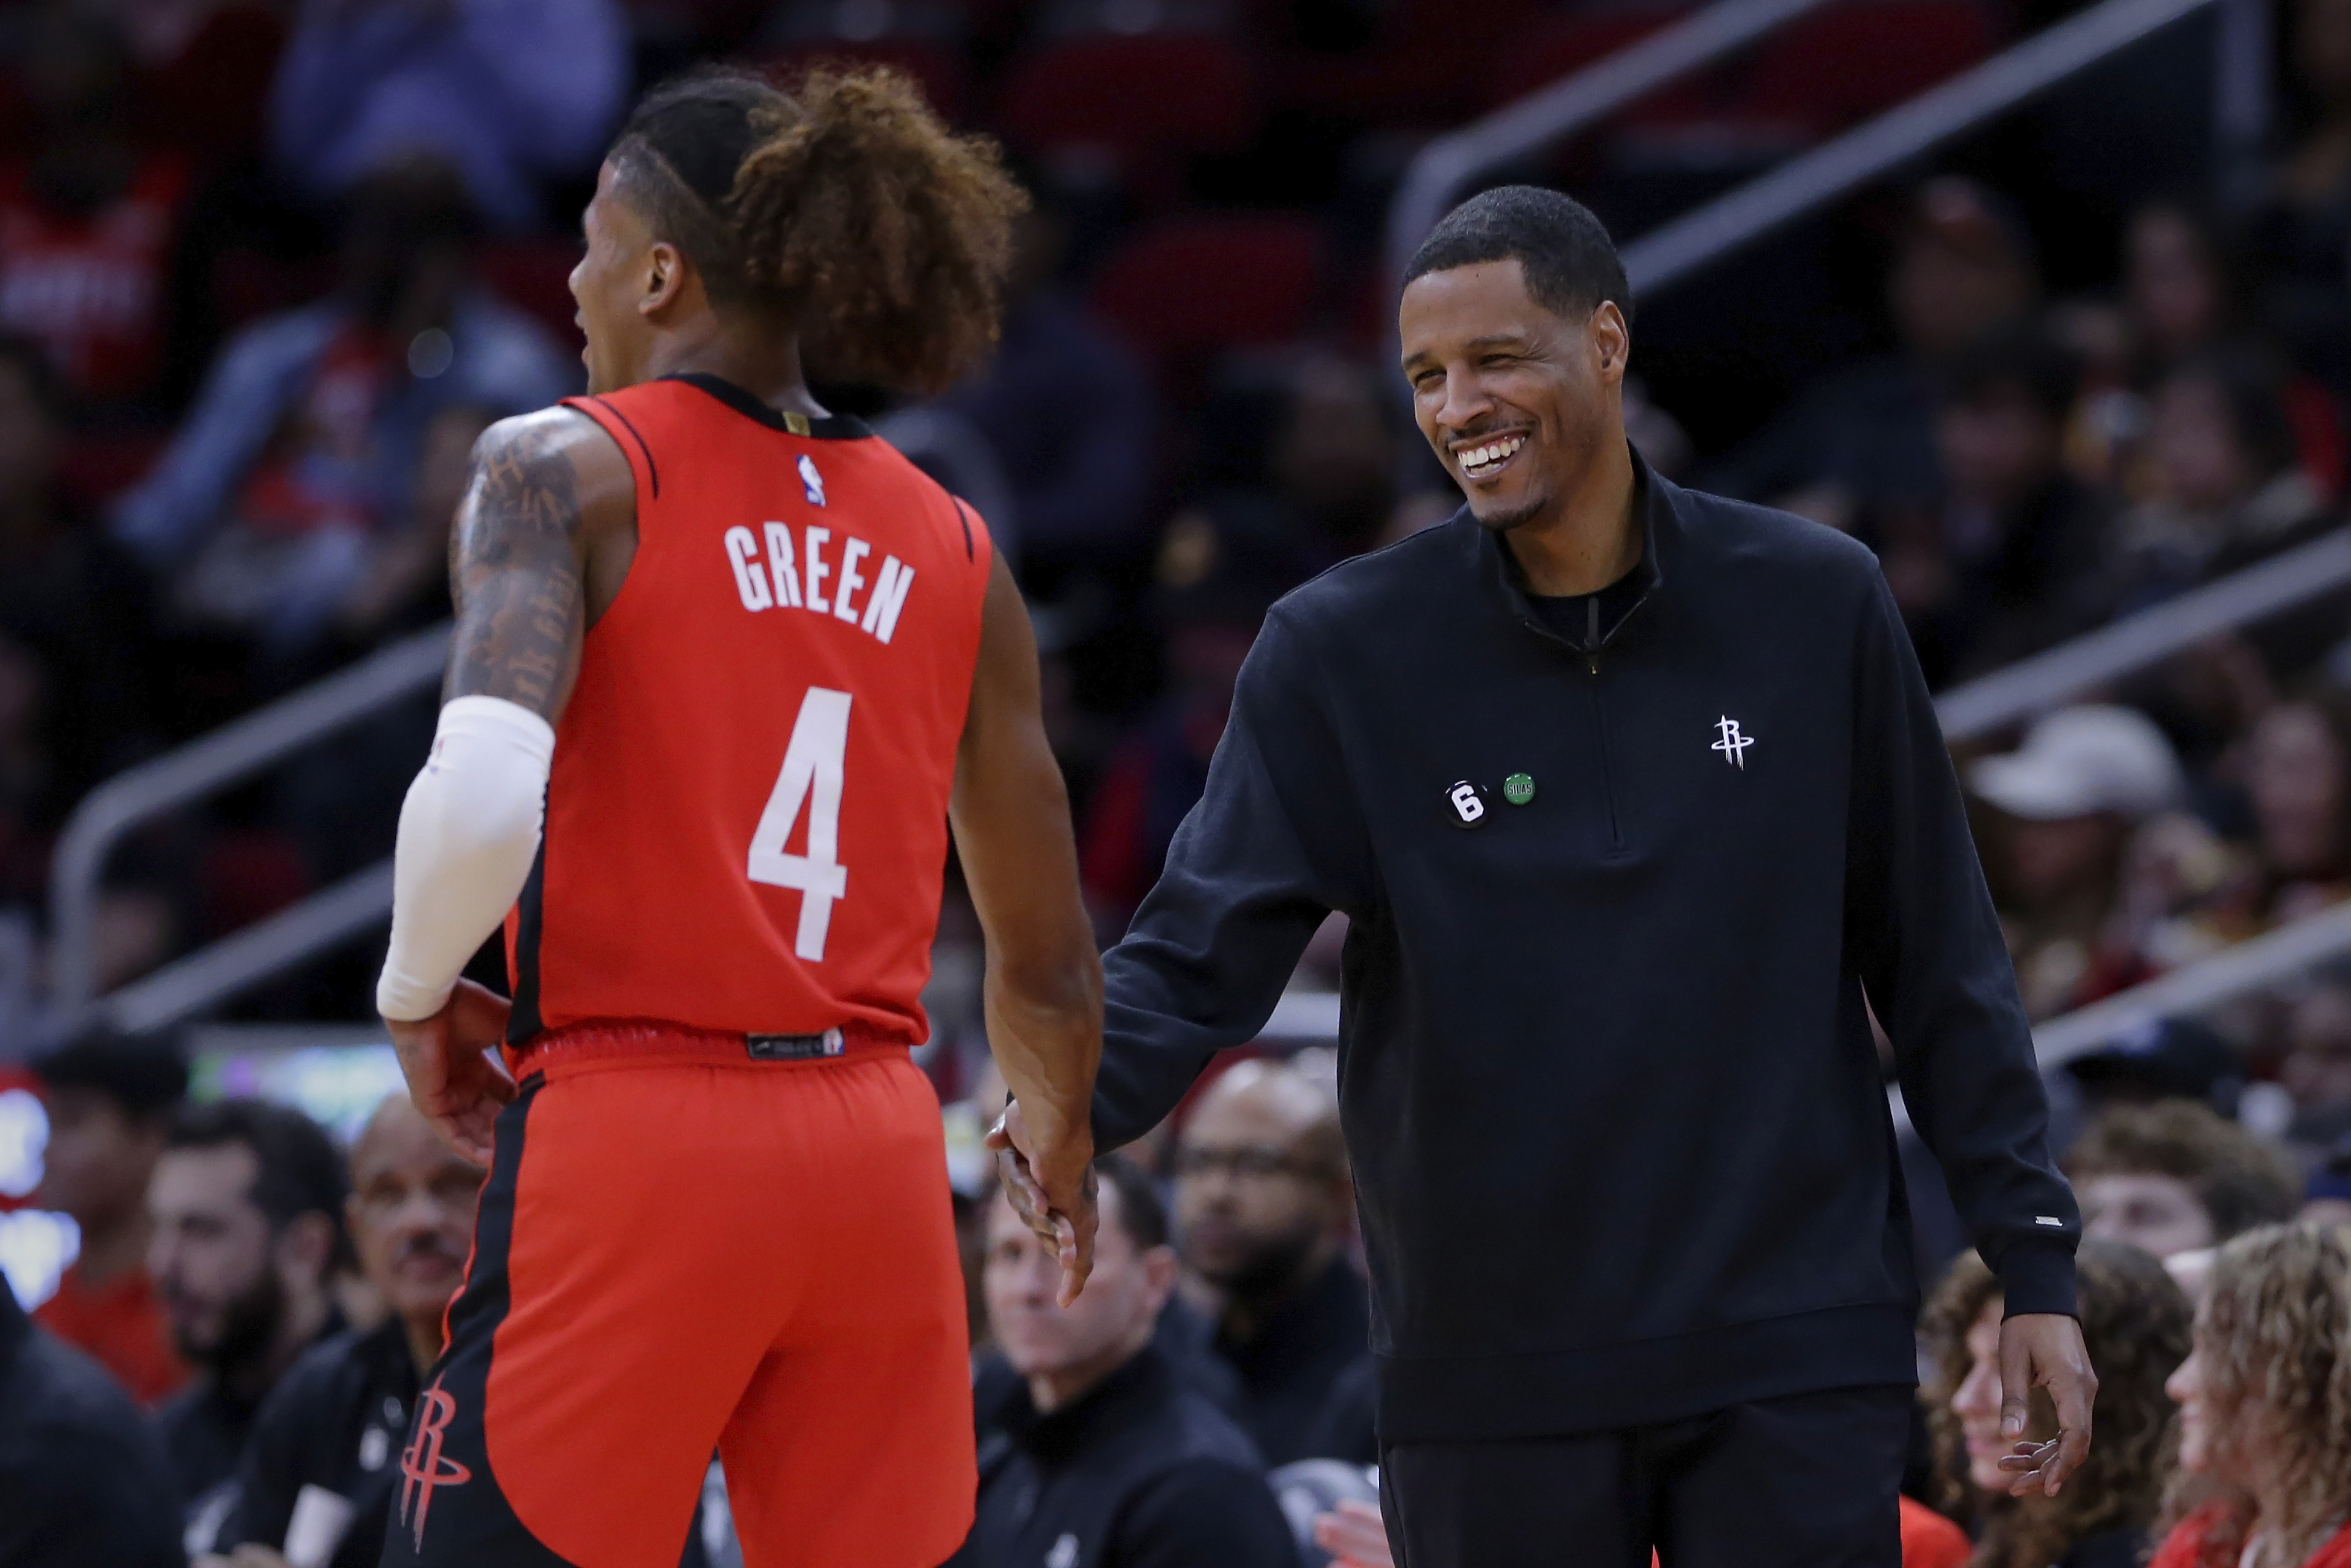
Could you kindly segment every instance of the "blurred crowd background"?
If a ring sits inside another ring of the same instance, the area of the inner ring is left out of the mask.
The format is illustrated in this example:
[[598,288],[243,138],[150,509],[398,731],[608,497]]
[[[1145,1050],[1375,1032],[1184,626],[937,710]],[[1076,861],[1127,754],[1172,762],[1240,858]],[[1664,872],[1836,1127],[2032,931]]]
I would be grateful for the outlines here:
[[[62,1488],[110,1477],[110,1518],[172,1517],[163,1556],[22,1557],[0,1516],[0,1562],[144,1562],[250,1542],[308,1564],[355,1561],[399,1471],[403,1411],[463,1256],[473,1187],[358,1064],[297,1110],[247,1094],[270,1075],[183,1032],[89,1033],[26,1064],[51,946],[50,873],[61,828],[93,788],[444,619],[446,533],[483,425],[578,389],[580,343],[565,284],[601,148],[636,89],[695,63],[894,65],[957,122],[997,134],[1032,192],[1000,352],[966,385],[912,407],[817,374],[829,403],[875,419],[991,516],[1038,622],[1051,734],[1072,789],[1087,897],[1108,944],[1149,888],[1221,732],[1238,667],[1270,604],[1319,570],[1446,518],[1458,500],[1417,441],[1394,367],[1383,230],[1403,173],[1429,141],[1687,16],[1658,0],[18,0],[0,7],[0,1255],[19,1297],[160,1419],[0,1322],[0,1471],[31,1450]],[[2351,0],[2280,0],[2266,15],[2266,137],[2216,141],[2211,15],[2160,33],[1636,308],[1629,428],[1659,473],[1850,530],[1877,550],[1932,684],[1949,692],[2339,533],[2351,454]],[[989,1191],[977,1138],[1000,1092],[986,1060],[977,924],[951,877],[927,1001],[972,1285],[984,1488],[975,1562],[1282,1563],[1374,1458],[1362,1291],[1329,1052],[1270,1039],[1114,1171],[1103,1281],[1071,1315]],[[1911,1491],[1971,1531],[1975,1562],[2014,1568],[2131,1563],[2160,1516],[2204,1520],[2204,1556],[2232,1563],[2261,1478],[2203,1463],[2183,1482],[2170,1379],[2207,1286],[2320,1391],[2269,1446],[2340,1521],[2351,1497],[2351,1320],[2339,1242],[2280,1222],[2351,1219],[2351,964],[2322,965],[2222,1009],[2126,1028],[2049,1072],[2057,1138],[2102,1248],[2085,1256],[2085,1315],[2124,1437],[2059,1507],[2001,1502],[1980,1467],[1984,1311],[1997,1301],[1907,1130],[1928,1380]],[[2065,706],[1958,747],[1985,861],[2033,1019],[2052,1020],[2331,909],[2351,894],[2351,591],[2208,636]],[[1834,0],[1494,177],[1557,183],[1630,239],[2074,14],[2068,0]],[[96,991],[110,991],[381,861],[434,718],[423,690],[232,789],[144,822],[107,862],[90,937]],[[281,1027],[283,1040],[361,1039],[381,936],[368,933],[215,1009],[210,1025]],[[27,1386],[115,1435],[25,1444]],[[1107,1496],[1137,1499],[1113,1547],[1053,1511]],[[1335,920],[1308,953],[1297,990],[1328,998],[1343,933]],[[715,1476],[688,1550],[726,1561],[725,1487]],[[1120,1421],[1162,1423],[1126,1471],[1098,1473]],[[2247,1349],[2212,1397],[2262,1420]]]

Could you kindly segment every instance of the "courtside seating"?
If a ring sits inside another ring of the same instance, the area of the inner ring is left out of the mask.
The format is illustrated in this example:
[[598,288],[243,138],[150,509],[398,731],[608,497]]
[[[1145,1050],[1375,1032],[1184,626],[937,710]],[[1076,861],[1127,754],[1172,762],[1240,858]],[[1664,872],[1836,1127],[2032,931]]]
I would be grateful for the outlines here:
[[1219,34],[1188,31],[1129,35],[1098,34],[1066,37],[1035,48],[1014,62],[1004,78],[993,120],[1008,141],[1019,150],[1075,171],[1100,166],[1146,204],[1163,204],[1179,192],[1187,162],[1196,155],[1240,152],[1254,138],[1261,111],[1252,63],[1245,50]]
[[214,10],[175,58],[143,74],[138,88],[139,110],[149,131],[160,140],[201,160],[227,161],[258,150],[263,142],[271,85],[286,39],[286,25],[276,8],[239,2]]
[[482,246],[475,258],[475,272],[484,285],[509,304],[539,320],[566,350],[576,351],[583,341],[575,319],[576,303],[569,289],[569,276],[580,256],[580,243],[569,238],[515,239],[501,240]]
[[1167,218],[1145,228],[1109,259],[1092,293],[1096,309],[1156,364],[1163,384],[1179,395],[1195,382],[1217,350],[1286,342],[1301,336],[1321,297],[1325,266],[1325,237],[1313,220],[1288,214],[1200,214]]
[[1834,133],[1907,99],[1977,64],[2000,46],[1999,28],[1986,6],[1972,0],[1862,0],[1826,6],[1794,21],[1764,40],[1747,97],[1748,114],[1761,121],[1803,125],[1819,136]]
[[960,52],[922,37],[883,37],[870,39],[823,38],[756,50],[748,63],[787,89],[814,67],[891,67],[914,79],[932,106],[950,120],[962,117],[967,92],[967,69]]

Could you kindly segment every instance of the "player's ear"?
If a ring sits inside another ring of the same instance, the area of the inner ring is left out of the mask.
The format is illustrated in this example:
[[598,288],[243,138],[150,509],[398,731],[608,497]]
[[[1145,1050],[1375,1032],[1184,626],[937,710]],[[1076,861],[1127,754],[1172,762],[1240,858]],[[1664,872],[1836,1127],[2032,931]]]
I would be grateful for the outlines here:
[[663,312],[680,297],[685,283],[688,265],[682,250],[670,241],[657,240],[648,245],[638,309],[642,315],[652,317]]

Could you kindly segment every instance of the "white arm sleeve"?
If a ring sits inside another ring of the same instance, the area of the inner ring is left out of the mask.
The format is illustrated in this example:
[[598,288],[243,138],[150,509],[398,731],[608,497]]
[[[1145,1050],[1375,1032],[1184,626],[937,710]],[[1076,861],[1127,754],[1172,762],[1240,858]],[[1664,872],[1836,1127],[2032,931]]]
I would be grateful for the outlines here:
[[445,1004],[465,966],[517,900],[538,850],[555,735],[545,719],[503,698],[468,695],[443,707],[432,754],[406,796],[399,825],[395,863],[395,896],[390,947],[377,990],[378,1010],[387,1019],[413,1020],[430,1017]]

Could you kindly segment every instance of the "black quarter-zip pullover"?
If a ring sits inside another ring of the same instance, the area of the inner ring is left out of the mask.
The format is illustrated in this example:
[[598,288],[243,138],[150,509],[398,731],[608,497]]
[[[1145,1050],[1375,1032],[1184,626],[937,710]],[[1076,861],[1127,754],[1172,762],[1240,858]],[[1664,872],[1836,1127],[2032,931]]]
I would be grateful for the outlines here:
[[2027,1027],[1928,692],[1874,557],[1850,538],[1790,516],[1688,491],[1650,476],[1635,458],[1646,543],[1633,600],[1589,648],[1553,631],[1522,589],[1504,543],[1467,517],[1330,570],[1277,605],[1248,662],[1203,800],[1176,836],[1164,877],[1105,964],[1106,1040],[1093,1116],[1098,1142],[1113,1148],[1156,1124],[1217,1051],[1254,1038],[1325,912],[1348,914],[1340,1046],[1341,1097],[1371,1270],[1384,1441],[1555,1434],[1678,1419],[1750,1399],[1914,1377],[1916,1287],[1893,1128],[1867,1018],[1873,1005],[1892,1038],[1907,1103],[2015,1312],[2071,1312],[2077,1210],[2045,1147],[2046,1110]]

